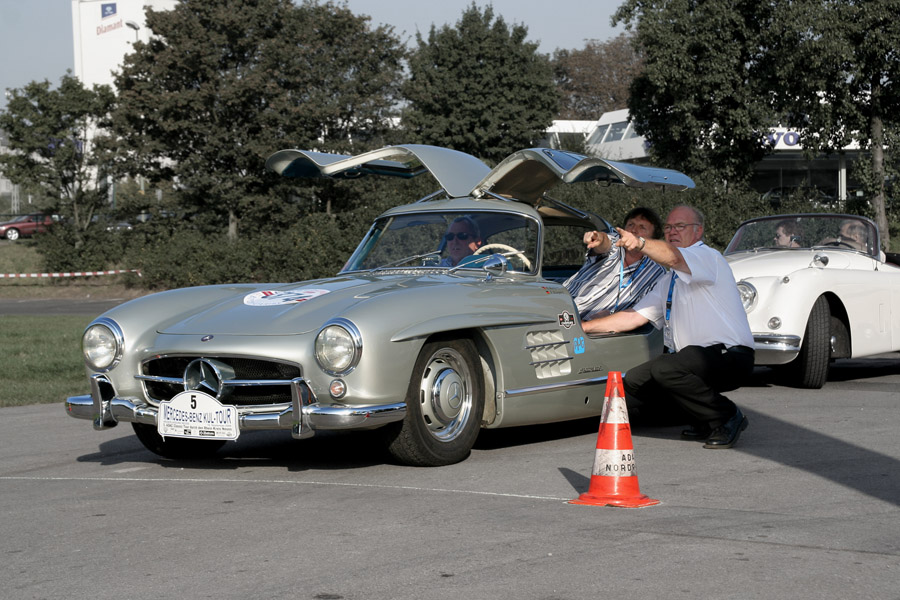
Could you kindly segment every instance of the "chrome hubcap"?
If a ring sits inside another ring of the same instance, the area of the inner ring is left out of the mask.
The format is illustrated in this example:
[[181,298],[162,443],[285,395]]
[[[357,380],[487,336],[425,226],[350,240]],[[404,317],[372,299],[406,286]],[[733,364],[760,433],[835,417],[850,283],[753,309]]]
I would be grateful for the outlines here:
[[459,436],[471,416],[472,404],[472,393],[469,383],[471,375],[465,362],[460,354],[452,349],[444,348],[434,353],[429,360],[423,375],[420,388],[420,400],[423,419],[429,432],[438,440],[448,442]]

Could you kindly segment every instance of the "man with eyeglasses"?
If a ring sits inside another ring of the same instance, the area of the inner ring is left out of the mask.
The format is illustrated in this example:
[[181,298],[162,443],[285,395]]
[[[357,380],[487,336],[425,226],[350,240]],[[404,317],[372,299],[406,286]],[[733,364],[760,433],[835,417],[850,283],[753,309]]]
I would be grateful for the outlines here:
[[459,216],[452,221],[444,237],[448,255],[438,265],[451,267],[455,266],[465,257],[471,255],[483,244],[478,227],[472,218],[467,216]]
[[678,206],[669,213],[664,228],[665,240],[648,240],[620,229],[618,245],[628,250],[637,250],[670,270],[670,275],[660,278],[655,287],[630,309],[581,323],[585,332],[631,331],[649,322],[664,331],[665,353],[629,370],[623,381],[628,404],[640,408],[669,399],[689,417],[691,427],[682,432],[682,438],[706,442],[703,447],[711,449],[731,448],[749,423],[740,409],[721,393],[738,388],[752,373],[754,362],[753,338],[731,269],[720,253],[703,243],[704,219],[700,211],[688,206]]

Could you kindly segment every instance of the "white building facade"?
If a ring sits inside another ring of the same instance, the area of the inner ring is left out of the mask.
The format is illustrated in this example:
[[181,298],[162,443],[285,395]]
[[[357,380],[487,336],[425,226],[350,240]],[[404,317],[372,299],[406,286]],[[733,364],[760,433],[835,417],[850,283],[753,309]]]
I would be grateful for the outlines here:
[[[762,194],[775,190],[781,190],[787,195],[792,190],[803,188],[814,188],[835,199],[846,200],[854,194],[858,187],[849,175],[849,168],[853,160],[859,158],[860,152],[857,143],[846,147],[841,154],[820,157],[810,160],[804,156],[798,132],[785,128],[772,128],[769,133],[769,141],[773,146],[773,152],[757,165],[750,183],[753,188]],[[630,162],[644,162],[649,156],[645,139],[634,131],[627,109],[604,113],[597,121],[554,121],[543,141],[546,146],[556,148],[583,148],[589,154],[611,160]]]
[[105,84],[113,86],[113,72],[120,69],[125,55],[132,51],[132,45],[137,41],[149,41],[151,33],[145,22],[145,11],[148,7],[158,11],[174,9],[178,0],[72,0],[72,9],[74,52],[74,73],[87,88],[95,84]]

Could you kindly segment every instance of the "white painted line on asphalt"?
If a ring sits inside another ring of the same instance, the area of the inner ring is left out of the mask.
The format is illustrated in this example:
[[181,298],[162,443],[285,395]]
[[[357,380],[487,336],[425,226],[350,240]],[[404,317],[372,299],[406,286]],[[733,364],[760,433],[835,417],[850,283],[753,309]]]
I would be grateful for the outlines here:
[[211,479],[189,478],[170,479],[164,478],[106,477],[38,477],[16,476],[0,476],[0,480],[41,481],[69,481],[124,482],[209,483],[238,483],[271,484],[308,485],[344,487],[372,488],[427,492],[478,495],[552,501],[567,501],[571,499],[559,497],[455,489],[389,485],[314,481],[310,480],[252,479],[223,479],[219,478]]

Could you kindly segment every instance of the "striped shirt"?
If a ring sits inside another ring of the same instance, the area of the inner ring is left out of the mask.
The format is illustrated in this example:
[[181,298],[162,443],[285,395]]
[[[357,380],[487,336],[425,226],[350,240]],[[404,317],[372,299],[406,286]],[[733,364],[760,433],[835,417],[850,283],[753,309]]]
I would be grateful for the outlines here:
[[620,271],[621,259],[624,255],[624,250],[614,244],[619,238],[618,233],[612,233],[608,235],[613,245],[608,254],[588,256],[583,266],[571,277],[565,281],[564,285],[572,296],[582,320],[589,320],[602,311],[619,311],[632,306],[651,289],[658,278],[665,273],[665,269],[644,255],[641,260],[626,266]]

